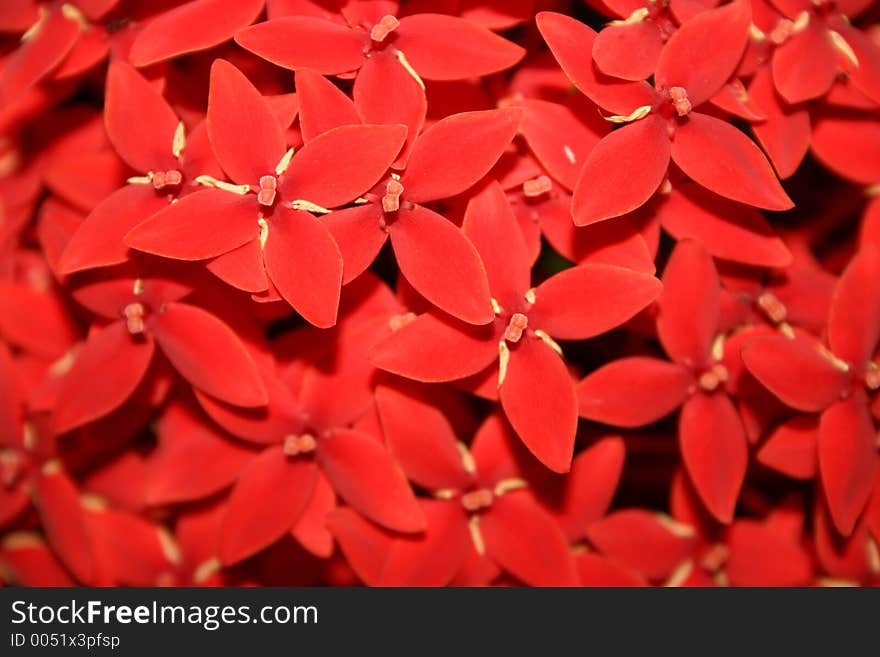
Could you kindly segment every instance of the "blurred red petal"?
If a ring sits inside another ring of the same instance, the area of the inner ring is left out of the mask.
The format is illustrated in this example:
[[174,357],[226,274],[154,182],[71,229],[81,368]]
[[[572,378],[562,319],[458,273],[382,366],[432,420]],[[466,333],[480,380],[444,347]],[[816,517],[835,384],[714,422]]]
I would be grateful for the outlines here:
[[229,498],[228,506],[221,530],[219,555],[222,562],[227,565],[237,563],[270,545],[289,531],[305,508],[313,492],[318,472],[315,464],[311,459],[291,458],[285,455],[281,446],[264,449],[243,471]]
[[814,346],[802,340],[794,340],[781,336],[762,336],[750,341],[743,349],[742,356],[749,371],[766,387],[785,403],[801,411],[812,412],[820,411],[838,399],[847,386],[849,376],[837,367]]
[[864,400],[857,397],[841,401],[828,408],[820,418],[818,447],[819,469],[830,513],[836,527],[843,534],[848,536],[852,531],[871,494],[876,464],[876,448],[874,444],[874,426]]
[[644,426],[665,417],[679,407],[686,399],[693,381],[689,371],[677,364],[653,358],[639,357],[629,357],[608,363],[593,372],[580,382],[577,387],[579,414],[583,417],[615,426],[630,427]]
[[248,407],[265,405],[268,400],[266,391],[252,358],[235,332],[215,316],[195,306],[174,302],[168,304],[159,312],[148,319],[148,324],[163,352],[178,372],[193,385],[208,394],[235,405]]
[[154,344],[150,336],[139,339],[129,333],[124,322],[120,321],[92,333],[78,354],[70,370],[61,381],[53,414],[53,426],[56,432],[61,433],[104,416],[122,405],[134,392],[145,375],[152,359]]
[[526,492],[514,492],[495,497],[490,508],[479,517],[479,529],[484,541],[487,554],[503,568],[527,584],[535,586],[574,586],[578,584],[578,576],[566,538],[551,516],[538,506]]
[[690,478],[706,507],[720,522],[731,523],[744,478],[748,462],[748,451],[746,438],[742,423],[730,398],[724,393],[706,394],[700,393],[691,397],[683,406],[679,424],[679,435],[682,457]]
[[390,529],[406,532],[421,531],[425,526],[425,518],[399,465],[394,462],[382,443],[367,435],[353,430],[340,430],[332,436],[319,440],[317,457],[327,478],[341,498],[369,518]]

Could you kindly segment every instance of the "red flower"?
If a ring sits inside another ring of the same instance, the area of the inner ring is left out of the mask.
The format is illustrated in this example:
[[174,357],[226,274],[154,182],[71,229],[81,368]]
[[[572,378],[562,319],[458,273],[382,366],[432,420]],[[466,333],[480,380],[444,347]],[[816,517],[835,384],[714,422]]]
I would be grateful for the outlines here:
[[[310,551],[326,558],[332,550],[332,542],[324,526],[324,516],[336,506],[336,495],[373,520],[391,529],[408,532],[423,530],[425,520],[402,473],[377,437],[352,425],[367,411],[370,403],[368,381],[375,370],[363,359],[361,344],[371,336],[378,321],[387,326],[386,316],[363,324],[346,322],[337,329],[347,336],[345,354],[331,352],[321,359],[322,349],[314,348],[315,363],[302,366],[294,362],[277,375],[264,369],[263,376],[270,398],[268,408],[259,412],[242,411],[197,392],[200,405],[222,427],[235,436],[260,446],[260,451],[247,462],[237,475],[221,530],[219,556],[223,564],[232,564],[251,556],[290,532]],[[213,461],[229,451],[230,445],[219,436],[204,444]],[[282,490],[288,492],[281,503],[265,504]]]
[[428,208],[424,204],[460,194],[481,179],[495,163],[514,135],[520,118],[520,111],[513,109],[461,113],[444,118],[419,136],[414,145],[405,170],[383,180],[365,195],[366,204],[332,213],[327,218],[327,224],[339,245],[345,264],[345,282],[351,281],[370,265],[385,242],[389,238],[402,274],[415,289],[437,307],[468,323],[485,324],[493,318],[486,272],[474,247],[456,226]]
[[187,286],[159,277],[140,278],[123,274],[115,279],[82,284],[75,292],[76,299],[103,320],[91,333],[61,383],[53,413],[53,426],[56,432],[61,433],[105,416],[126,402],[144,380],[153,362],[156,342],[164,355],[185,379],[206,393],[232,404],[249,407],[264,406],[267,402],[266,391],[258,375],[254,361],[237,335],[219,319],[198,307],[179,302],[191,291]]
[[[108,136],[116,151],[133,170],[143,174],[129,178],[128,185],[111,194],[92,211],[68,242],[58,266],[63,275],[91,268],[120,264],[127,260],[130,253],[123,240],[128,231],[172,202],[199,188],[196,180],[199,175],[220,176],[221,171],[212,154],[203,122],[187,137],[183,124],[156,88],[125,63],[115,61],[108,70],[105,112],[105,124]],[[138,125],[139,130],[132,130],[132,125]]]
[[[497,381],[498,396],[507,416],[516,431],[536,457],[554,471],[566,472],[570,465],[577,420],[573,387],[556,339],[571,340],[595,336],[620,325],[651,302],[660,292],[659,282],[651,276],[610,265],[580,265],[552,277],[536,288],[530,288],[529,258],[514,218],[499,186],[492,186],[470,203],[463,229],[484,260],[496,309],[494,322],[487,327],[469,328],[437,313],[426,313],[408,323],[377,346],[371,357],[378,367],[420,381],[448,381],[478,374]],[[570,303],[574,299],[590,299],[591,314],[577,313]]]
[[[694,111],[715,95],[730,78],[745,49],[750,15],[748,4],[740,0],[720,8],[700,13],[686,22],[664,46],[657,64],[654,89],[645,82],[621,82],[595,71],[591,60],[582,58],[583,44],[592,45],[596,34],[583,24],[559,14],[543,13],[538,17],[539,28],[571,81],[599,106],[616,114],[610,120],[628,124],[604,138],[593,151],[583,167],[571,208],[577,225],[584,225],[624,214],[641,206],[653,195],[667,175],[670,159],[694,181],[723,196],[760,208],[781,210],[793,207],[760,150],[730,125],[707,114]],[[711,59],[699,57],[695,54],[711,49],[717,54]]]
[[[491,415],[476,433],[471,450],[458,441],[446,418],[429,404],[394,390],[380,387],[376,392],[378,408],[387,442],[409,478],[416,484],[430,492],[434,499],[421,500],[428,526],[421,535],[403,536],[380,532],[351,511],[342,508],[330,516],[330,526],[342,548],[366,582],[376,585],[446,585],[462,568],[469,553],[475,552],[530,585],[572,585],[577,582],[573,563],[564,536],[551,517],[535,501],[522,478],[510,442],[512,438],[502,418]],[[370,552],[365,551],[371,540],[377,543]],[[368,561],[379,557],[379,564]]]
[[828,318],[828,343],[830,351],[803,339],[791,339],[781,336],[755,339],[744,348],[743,357],[750,372],[789,406],[805,412],[821,412],[818,425],[788,424],[785,431],[777,431],[765,448],[765,459],[781,460],[783,445],[790,458],[807,459],[803,466],[793,466],[798,474],[809,475],[810,446],[815,445],[819,472],[831,515],[837,529],[846,536],[850,534],[871,493],[875,466],[874,423],[871,416],[871,397],[880,386],[878,367],[873,358],[880,339],[880,304],[870,287],[880,274],[880,252],[872,245],[866,245],[851,262],[838,283]]
[[[401,126],[343,126],[314,139],[295,154],[287,150],[281,130],[262,96],[235,66],[218,59],[212,67],[207,129],[216,158],[236,185],[204,177],[201,182],[211,188],[189,196],[157,213],[127,233],[126,244],[139,250],[181,260],[202,260],[214,258],[208,268],[232,285],[249,291],[265,292],[268,299],[284,298],[311,323],[325,327],[335,324],[342,274],[342,258],[329,230],[307,210],[323,211],[350,202],[378,180],[401,148],[406,130]],[[248,142],[241,143],[240,135],[249,134]]]
[[632,427],[645,425],[660,419],[681,406],[679,421],[679,441],[684,464],[704,504],[715,517],[726,524],[731,521],[745,474],[748,458],[746,435],[735,405],[725,388],[729,373],[717,344],[719,319],[720,283],[711,257],[695,242],[682,241],[675,248],[663,276],[664,290],[658,304],[657,331],[662,346],[673,362],[639,356],[625,358],[601,367],[581,381],[577,390],[580,414],[584,417],[617,426]]
[[823,96],[828,92],[837,74],[846,71],[861,91],[876,101],[880,98],[880,49],[849,23],[849,18],[854,18],[865,10],[870,3],[863,0],[812,3],[805,0],[772,0],[773,5],[784,15],[768,38],[778,45],[772,56],[772,69],[775,86],[784,99],[792,104]]

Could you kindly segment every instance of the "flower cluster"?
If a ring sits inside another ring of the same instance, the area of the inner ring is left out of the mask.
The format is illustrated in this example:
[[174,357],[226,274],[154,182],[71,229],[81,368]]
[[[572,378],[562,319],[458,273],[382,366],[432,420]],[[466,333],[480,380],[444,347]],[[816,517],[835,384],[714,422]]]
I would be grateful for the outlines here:
[[6,0],[0,3],[0,578],[22,585],[788,585],[880,584],[880,4],[865,0]]

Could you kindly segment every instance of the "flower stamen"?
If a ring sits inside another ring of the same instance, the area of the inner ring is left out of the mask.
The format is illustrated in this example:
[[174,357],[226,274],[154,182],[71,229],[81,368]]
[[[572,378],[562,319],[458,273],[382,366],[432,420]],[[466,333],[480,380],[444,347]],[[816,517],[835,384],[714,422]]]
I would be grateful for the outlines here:
[[317,443],[316,439],[310,434],[306,433],[301,435],[289,435],[284,439],[283,446],[283,450],[284,454],[291,457],[310,453],[316,449]]
[[524,196],[528,198],[536,198],[552,190],[552,181],[547,175],[541,175],[533,179],[525,181],[522,186]]
[[528,327],[528,320],[527,316],[521,313],[514,313],[511,317],[504,334],[504,340],[515,343],[521,339],[523,332]]
[[142,334],[145,328],[144,319],[145,309],[142,303],[134,302],[125,306],[123,313],[128,331],[133,335]]
[[257,195],[258,203],[265,206],[271,206],[275,200],[277,192],[277,178],[273,175],[262,175],[259,180],[260,189]]
[[493,500],[493,492],[484,488],[465,493],[461,497],[461,503],[465,510],[472,513],[490,507]]
[[371,40],[380,43],[384,41],[400,24],[399,20],[394,16],[389,14],[382,17],[379,22],[374,25],[371,30],[370,35]]
[[693,108],[693,106],[689,99],[685,88],[677,86],[674,86],[669,89],[669,94],[674,108],[679,117],[687,116]]
[[387,213],[399,211],[400,206],[400,197],[404,191],[403,185],[397,180],[393,178],[386,183],[386,193],[381,199],[383,211]]

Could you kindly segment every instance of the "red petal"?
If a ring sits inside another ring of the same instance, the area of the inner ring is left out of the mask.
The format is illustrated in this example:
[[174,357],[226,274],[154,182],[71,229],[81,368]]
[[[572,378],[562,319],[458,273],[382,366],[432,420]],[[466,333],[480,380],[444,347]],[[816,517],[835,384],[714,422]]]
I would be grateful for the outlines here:
[[847,374],[836,367],[813,345],[801,340],[794,340],[780,336],[762,336],[750,341],[743,349],[742,357],[750,373],[782,401],[788,405],[801,411],[812,412],[820,411],[839,398],[847,386],[849,378]]
[[158,427],[158,446],[151,455],[151,471],[148,496],[150,505],[162,505],[205,498],[230,486],[237,478],[239,473],[253,457],[253,452],[241,444],[229,439],[183,405],[172,405],[165,412]]
[[[867,33],[865,33],[851,25],[847,20],[835,21],[835,30],[841,35],[852,50],[858,62],[858,66],[852,66],[851,62],[846,61],[845,66],[848,77],[852,85],[875,103],[880,102],[880,49]],[[841,12],[851,16],[848,12]]]
[[333,208],[352,201],[379,181],[398,154],[406,138],[406,128],[400,125],[359,125],[338,127],[313,139],[297,152],[279,183],[287,201],[305,200],[327,208]]
[[328,516],[336,507],[336,494],[319,469],[313,493],[306,508],[299,518],[291,531],[292,534],[300,544],[316,556],[323,558],[329,558],[333,551],[333,537],[326,525]]
[[286,457],[281,446],[265,449],[243,471],[229,498],[228,506],[221,530],[219,555],[222,562],[228,565],[236,563],[258,552],[271,544],[288,532],[304,510],[313,492],[318,472],[313,460]]
[[470,200],[466,208],[462,231],[475,247],[484,264],[492,296],[504,307],[509,306],[513,307],[521,303],[522,297],[530,286],[531,273],[528,249],[506,196],[499,183],[494,182]]
[[479,180],[494,166],[517,132],[523,113],[517,108],[462,113],[449,116],[437,122],[421,135],[414,146],[401,181],[406,199],[414,203],[423,203],[450,197],[465,191]]
[[88,517],[88,527],[95,550],[95,557],[102,575],[118,586],[154,586],[177,568],[172,559],[178,556],[169,536],[158,526],[137,516],[111,509],[89,510]]
[[652,21],[644,20],[636,23],[610,24],[600,31],[592,45],[592,54],[595,64],[604,74],[625,80],[638,81],[644,80],[653,75],[663,46],[663,39],[657,25]]
[[41,15],[38,30],[10,56],[5,60],[0,79],[0,101],[5,105],[17,100],[33,85],[37,83],[62,62],[80,37],[80,27],[75,20],[68,19],[60,9],[54,8]]
[[386,241],[387,233],[381,229],[379,223],[383,216],[381,209],[377,204],[367,203],[360,205],[335,211],[326,216],[324,220],[338,247],[344,264],[342,284],[347,284],[362,274],[373,262]]
[[[565,340],[590,338],[616,327],[630,319],[656,299],[661,294],[662,286],[659,280],[650,275],[611,265],[585,264],[565,270],[548,279],[535,290],[536,299],[529,315],[530,324],[556,338]],[[590,312],[585,314],[577,305],[576,300],[589,300]]]
[[768,70],[762,67],[755,76],[749,88],[749,93],[765,114],[765,119],[752,125],[752,129],[758,141],[767,154],[781,179],[785,179],[793,175],[800,165],[810,146],[810,116],[805,108],[791,108],[779,99]]
[[416,484],[432,491],[443,489],[465,489],[471,482],[471,477],[465,469],[460,451],[456,448],[457,438],[449,422],[440,410],[421,400],[388,387],[381,386],[376,389],[376,402],[386,440],[390,450],[410,480]]
[[281,296],[309,322],[320,327],[329,327],[335,325],[342,281],[343,259],[327,226],[309,213],[278,207],[268,221],[269,228],[264,250],[264,257],[268,274]]
[[184,54],[210,48],[231,39],[236,32],[253,22],[263,9],[264,0],[240,0],[230,5],[224,0],[195,0],[163,11],[139,32],[131,48],[130,59],[135,66],[141,67]]
[[[567,189],[574,189],[583,164],[601,137],[607,133],[609,125],[591,125],[583,120],[567,106],[536,99],[523,100],[522,106],[524,111],[521,132],[535,156],[553,178],[560,181]],[[597,122],[603,122],[596,116]]]
[[851,261],[839,279],[832,300],[828,323],[828,340],[834,354],[859,367],[863,366],[874,354],[880,340],[880,299],[874,289],[880,277],[880,248],[869,243],[863,247]]
[[57,433],[62,433],[106,415],[120,406],[130,397],[143,379],[151,362],[154,349],[153,341],[148,335],[142,340],[134,338],[128,331],[124,322],[115,322],[92,334],[78,354],[71,369],[65,376],[60,385],[53,415],[53,427]]
[[728,396],[722,393],[710,394],[698,393],[691,397],[683,406],[679,424],[680,447],[684,463],[695,487],[703,502],[715,518],[724,523],[731,522],[748,463],[747,441],[741,421],[733,404]]
[[427,521],[427,528],[423,534],[416,536],[399,536],[391,546],[380,582],[382,586],[446,586],[464,564],[471,541],[463,510],[457,501],[422,500],[421,505]]
[[427,110],[427,101],[424,90],[388,50],[376,53],[366,61],[358,74],[353,87],[353,99],[359,113],[365,122],[379,124],[402,124],[407,126],[407,143],[393,166],[400,168],[404,166],[412,148],[416,143],[423,126]]
[[486,271],[476,250],[459,228],[441,216],[424,207],[415,206],[411,209],[400,210],[390,227],[391,241],[401,272],[415,289],[437,307],[466,322],[474,324],[486,324],[494,319]]
[[858,582],[868,578],[871,568],[869,561],[867,526],[863,523],[859,523],[850,537],[843,537],[837,532],[822,501],[817,501],[814,518],[814,528],[815,548],[817,560],[823,571],[836,578]]
[[328,479],[338,494],[349,504],[369,518],[390,529],[406,532],[419,531],[425,528],[425,518],[400,467],[394,462],[382,444],[370,436],[351,430],[343,430],[320,440],[318,448],[318,459]]
[[817,461],[818,422],[816,416],[797,416],[776,428],[761,448],[757,455],[758,462],[796,479],[810,480],[816,475]]
[[507,416],[517,433],[529,449],[542,463],[555,472],[567,472],[570,466],[577,423],[577,404],[571,379],[564,361],[552,348],[537,338],[525,336],[511,350],[507,371],[503,382],[499,389],[500,400]]
[[434,80],[456,80],[487,75],[514,66],[526,53],[520,46],[506,40],[484,28],[458,17],[426,13],[401,18],[394,44],[395,48],[404,53],[409,63],[422,78]]
[[587,527],[602,518],[606,513],[615,494],[624,467],[625,449],[623,439],[619,437],[608,437],[600,440],[574,458],[570,474],[566,479],[563,503],[556,516],[571,543],[581,540]]
[[181,375],[194,386],[219,399],[235,405],[248,407],[265,405],[268,400],[265,388],[252,358],[237,335],[225,324],[215,316],[197,307],[176,302],[167,304],[163,310],[148,319],[148,325],[164,353]]
[[639,509],[627,509],[614,512],[588,528],[587,535],[589,540],[602,554],[652,580],[664,580],[683,562],[691,556],[694,544],[692,528],[671,520],[662,515]]
[[479,526],[485,545],[487,554],[503,568],[525,583],[534,586],[574,586],[578,584],[578,576],[566,538],[551,516],[537,505],[526,492],[514,492],[495,498],[489,510],[480,516]]
[[[655,73],[655,84],[658,89],[668,89],[674,86],[685,87],[690,102],[696,107],[705,102],[718,92],[734,73],[747,44],[751,15],[751,3],[745,0],[737,0],[719,8],[703,12],[686,21],[669,39],[660,54]],[[708,52],[712,52],[712,58],[704,56]]]
[[779,211],[793,207],[793,203],[781,186],[772,168],[759,148],[736,128],[722,120],[703,114],[691,112],[686,121],[678,125],[671,148],[672,159],[690,178],[707,188],[725,197],[764,209]]
[[43,466],[35,478],[34,487],[35,501],[38,507],[43,529],[51,546],[64,564],[82,584],[89,585],[95,573],[92,549],[79,492],[70,476],[63,471],[59,462],[52,461]]
[[537,13],[536,20],[538,28],[566,75],[577,88],[599,106],[615,114],[628,115],[638,107],[655,104],[656,96],[651,86],[644,82],[621,81],[603,74],[597,69],[590,55],[593,48],[596,33],[586,25],[566,15],[545,11]]
[[583,552],[575,555],[576,564],[582,586],[595,587],[638,587],[647,585],[643,578],[635,572],[619,565],[612,561],[608,560],[597,554],[588,552]]
[[[304,69],[297,72],[295,78],[297,95],[300,105],[299,116],[303,140],[307,142],[326,131],[344,125],[356,125],[362,122],[351,99],[329,80],[311,70]],[[369,121],[382,124],[382,121]],[[398,123],[396,120],[388,123]]]
[[691,239],[701,242],[713,256],[750,265],[773,267],[785,267],[792,263],[792,254],[761,213],[756,209],[724,199],[696,185],[685,183],[675,188],[668,194],[660,212],[663,228],[678,240]]
[[299,419],[300,407],[294,399],[293,394],[286,384],[276,376],[263,371],[264,380],[269,396],[268,407],[255,409],[244,409],[221,402],[197,390],[194,391],[198,402],[209,416],[226,431],[241,439],[264,445],[277,443],[287,435],[299,433],[302,429]]
[[487,368],[498,356],[498,348],[493,325],[476,327],[461,324],[450,318],[424,313],[397,330],[373,348],[369,357],[376,366],[399,375],[421,381],[438,382],[463,378],[477,373]]
[[807,552],[801,546],[763,524],[748,520],[740,520],[731,527],[726,542],[731,550],[723,568],[733,586],[750,586],[777,587],[808,586],[813,576],[813,564]]
[[524,453],[512,428],[501,413],[493,412],[480,425],[471,444],[470,450],[476,465],[476,474],[479,485],[491,489],[502,480],[523,477],[520,458]]
[[107,134],[117,152],[131,167],[140,172],[162,171],[176,168],[177,160],[172,151],[173,140],[179,121],[174,112],[153,84],[144,79],[134,68],[122,61],[114,61],[108,69],[104,115]]
[[851,113],[831,114],[824,115],[817,112],[814,118],[814,126],[811,143],[813,153],[821,163],[839,175],[849,180],[866,185],[874,185],[880,178],[880,162],[874,155],[880,147],[880,124],[870,116]]
[[79,340],[79,330],[67,306],[60,295],[54,289],[44,290],[36,289],[24,284],[18,284],[5,280],[0,280],[0,336],[11,344],[18,346],[34,354],[54,358],[62,357]]
[[272,174],[285,152],[285,140],[281,129],[264,98],[242,72],[225,60],[216,59],[211,68],[207,116],[207,128],[213,150],[224,171],[236,182],[244,184],[256,184],[263,175]]
[[659,304],[660,311],[657,320],[658,335],[667,353],[672,359],[698,367],[703,365],[709,356],[712,343],[718,330],[720,307],[720,281],[711,257],[701,244],[687,240],[678,243],[673,251],[662,278],[664,287]]
[[365,519],[350,508],[337,508],[327,516],[327,526],[339,544],[341,550],[351,567],[365,584],[372,586],[379,585],[395,538],[386,531]]
[[258,293],[265,291],[269,285],[263,260],[263,253],[258,236],[254,238],[244,244],[218,256],[206,263],[205,268],[224,282],[236,288],[247,292]]
[[366,33],[354,30],[344,25],[320,18],[305,16],[292,16],[279,18],[252,26],[237,33],[235,39],[240,46],[277,65],[292,69],[308,68],[324,75],[333,75],[357,70],[364,61],[364,49],[370,44]]
[[819,469],[829,510],[835,525],[841,533],[848,536],[852,531],[871,494],[876,464],[876,449],[874,445],[874,426],[863,397],[857,397],[841,401],[828,408],[820,418],[818,447]]
[[577,386],[579,413],[582,417],[616,426],[629,427],[639,427],[655,422],[677,409],[686,399],[693,381],[690,372],[678,364],[652,358],[630,357],[615,361],[603,366],[586,377]]
[[802,30],[794,34],[774,52],[772,62],[773,79],[777,90],[788,103],[794,104],[822,96],[830,89],[837,71],[837,57],[826,26],[820,21],[810,20],[808,25]]
[[76,585],[75,581],[53,553],[38,535],[25,532],[10,532],[4,538],[0,555],[6,570],[4,574],[5,584],[12,583],[22,586],[41,587],[71,587]]
[[575,223],[582,226],[625,214],[642,206],[656,191],[667,174],[671,150],[666,121],[657,115],[652,114],[605,136],[591,152],[582,170],[574,192],[572,211]]
[[130,230],[125,237],[125,244],[132,248],[165,257],[186,260],[201,260],[221,255],[241,246],[259,234],[257,209],[252,195],[241,196],[219,189],[206,189],[187,196],[157,212]]
[[157,194],[151,185],[127,185],[109,196],[96,206],[80,225],[67,244],[57,267],[63,275],[87,269],[124,263],[131,253],[123,239],[129,231],[168,205],[167,199]]

